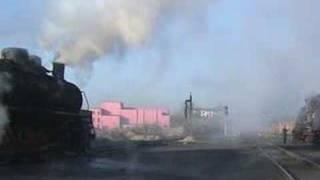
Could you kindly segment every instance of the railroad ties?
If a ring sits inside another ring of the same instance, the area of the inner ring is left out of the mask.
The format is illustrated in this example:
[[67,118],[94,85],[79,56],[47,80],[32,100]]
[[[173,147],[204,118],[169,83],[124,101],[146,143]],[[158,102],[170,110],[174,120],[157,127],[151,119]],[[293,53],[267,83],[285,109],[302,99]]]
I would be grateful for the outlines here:
[[304,179],[311,180],[316,180],[320,179],[320,163],[315,161],[310,157],[290,151],[279,146],[273,144],[270,144],[266,145],[261,145],[257,146],[257,148],[261,153],[263,155],[272,162],[274,166],[278,169],[284,178],[288,180],[306,180]]

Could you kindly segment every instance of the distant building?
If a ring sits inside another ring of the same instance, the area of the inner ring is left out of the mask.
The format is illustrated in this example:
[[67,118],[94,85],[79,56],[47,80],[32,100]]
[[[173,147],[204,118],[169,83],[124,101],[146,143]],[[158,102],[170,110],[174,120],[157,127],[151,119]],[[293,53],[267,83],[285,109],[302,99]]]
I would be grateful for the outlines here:
[[276,134],[281,134],[283,133],[283,129],[286,128],[288,130],[288,134],[291,134],[293,129],[294,129],[295,125],[295,121],[291,120],[293,121],[288,120],[290,121],[285,121],[277,122],[272,124],[272,132]]
[[95,128],[100,130],[109,129],[122,128],[133,127],[137,127],[147,125],[155,125],[164,128],[170,126],[170,118],[169,111],[164,108],[155,108],[151,107],[145,108],[140,108],[124,107],[122,102],[106,102],[102,104],[97,108],[93,109],[93,123]]

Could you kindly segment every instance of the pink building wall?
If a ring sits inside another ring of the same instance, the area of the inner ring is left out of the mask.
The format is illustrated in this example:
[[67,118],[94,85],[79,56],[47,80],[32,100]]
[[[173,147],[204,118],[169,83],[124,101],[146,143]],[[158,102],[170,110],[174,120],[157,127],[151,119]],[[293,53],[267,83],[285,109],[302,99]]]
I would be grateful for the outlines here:
[[126,127],[133,127],[145,125],[157,125],[161,127],[170,127],[170,118],[169,111],[164,108],[125,108],[121,102],[106,102],[97,108],[93,109],[93,124],[96,129],[110,129]]
[[102,116],[101,119],[101,123],[100,127],[103,129],[110,128],[108,129],[112,129],[120,127],[120,117],[118,116]]
[[103,109],[107,111],[111,114],[114,115],[121,115],[121,112],[123,108],[123,104],[120,102],[106,102],[104,103],[100,106],[102,110]]
[[121,116],[124,118],[126,118],[124,119],[129,121],[127,122],[131,125],[135,125],[139,124],[137,122],[137,110],[132,108],[133,109],[122,109],[121,112]]

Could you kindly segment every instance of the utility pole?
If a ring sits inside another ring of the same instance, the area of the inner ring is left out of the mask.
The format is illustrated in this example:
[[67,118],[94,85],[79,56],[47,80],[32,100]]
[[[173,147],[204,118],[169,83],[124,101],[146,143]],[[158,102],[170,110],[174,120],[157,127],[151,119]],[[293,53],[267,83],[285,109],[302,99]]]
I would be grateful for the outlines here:
[[224,135],[227,136],[230,134],[231,128],[230,126],[232,125],[230,124],[228,114],[229,116],[229,108],[228,106],[224,106],[224,116],[225,114],[224,123]]
[[186,122],[186,126],[185,128],[189,129],[191,135],[193,134],[192,131],[193,127],[192,122],[192,118],[193,104],[192,93],[190,93],[189,99],[186,99],[185,102],[185,107],[184,111]]

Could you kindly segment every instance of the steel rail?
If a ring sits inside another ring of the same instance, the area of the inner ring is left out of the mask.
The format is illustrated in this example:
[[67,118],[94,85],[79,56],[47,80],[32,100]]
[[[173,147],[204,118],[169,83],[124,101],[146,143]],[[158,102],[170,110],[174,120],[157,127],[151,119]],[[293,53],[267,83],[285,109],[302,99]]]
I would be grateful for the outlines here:
[[289,151],[279,146],[273,144],[269,144],[275,147],[284,153],[291,157],[301,161],[304,162],[309,163],[307,164],[313,165],[313,166],[318,168],[319,170],[320,168],[320,164],[319,164],[312,160],[302,156],[298,154],[291,151]]
[[258,146],[259,147],[257,147],[260,152],[268,159],[270,160],[275,167],[277,167],[288,180],[300,180],[294,176],[294,174],[293,176],[289,170],[288,170],[283,166],[281,164],[262,148]]

